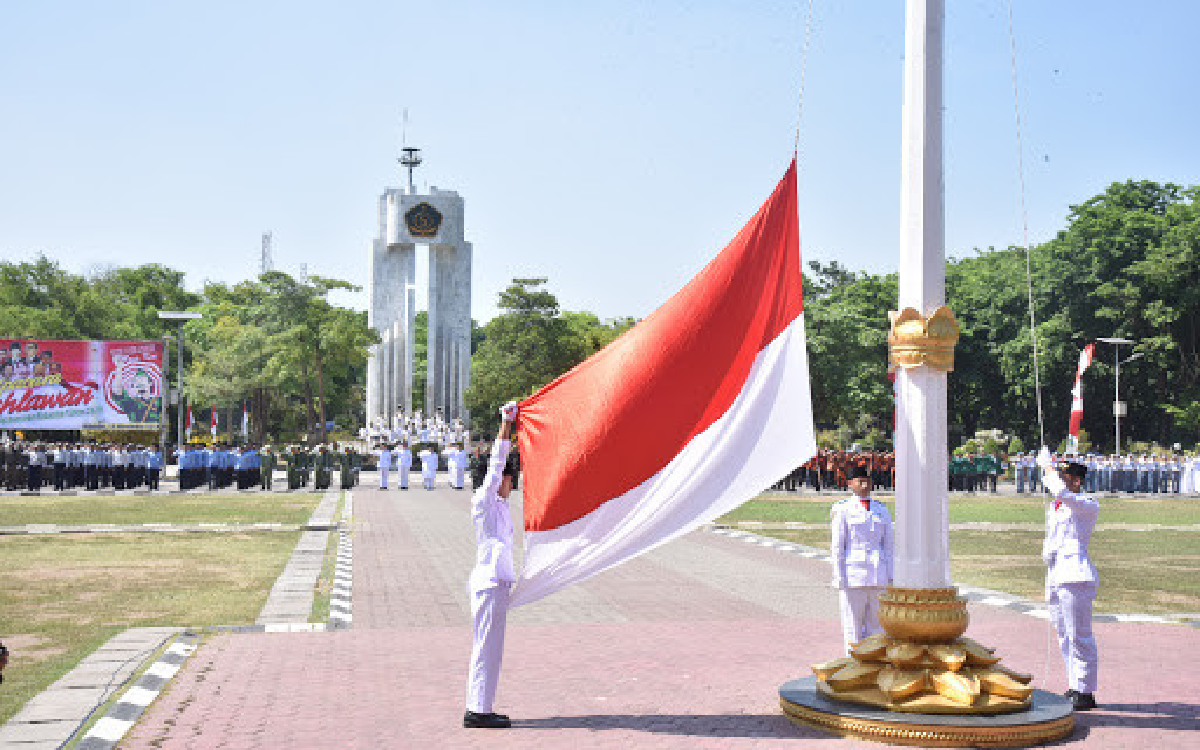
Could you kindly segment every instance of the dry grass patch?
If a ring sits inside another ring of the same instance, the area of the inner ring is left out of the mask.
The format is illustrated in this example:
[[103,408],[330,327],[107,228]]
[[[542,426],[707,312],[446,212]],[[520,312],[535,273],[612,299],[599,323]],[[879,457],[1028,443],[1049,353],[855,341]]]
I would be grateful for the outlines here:
[[233,534],[103,534],[0,537],[0,555],[4,559],[5,575],[0,578],[0,637],[13,651],[0,695],[0,723],[8,720],[25,702],[114,635],[132,626],[203,626],[253,623],[297,541],[300,532],[248,532]]

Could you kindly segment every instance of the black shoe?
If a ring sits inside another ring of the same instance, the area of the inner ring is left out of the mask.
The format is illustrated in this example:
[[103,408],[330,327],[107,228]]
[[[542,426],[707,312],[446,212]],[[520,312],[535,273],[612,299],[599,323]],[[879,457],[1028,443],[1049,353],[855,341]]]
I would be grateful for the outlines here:
[[1069,700],[1073,699],[1073,698],[1079,694],[1075,689],[1069,689],[1062,695]]
[[1092,693],[1081,693],[1077,692],[1071,699],[1074,711],[1085,711],[1097,708],[1097,704]]
[[463,722],[464,728],[511,728],[511,721],[508,716],[494,713],[478,713],[467,710],[464,715]]

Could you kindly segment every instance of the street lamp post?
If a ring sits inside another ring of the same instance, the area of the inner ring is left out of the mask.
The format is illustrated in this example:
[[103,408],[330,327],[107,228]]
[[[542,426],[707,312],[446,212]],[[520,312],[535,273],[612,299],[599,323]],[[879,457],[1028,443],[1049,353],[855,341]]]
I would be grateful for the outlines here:
[[160,311],[156,312],[159,319],[180,321],[177,345],[177,371],[176,375],[178,396],[177,405],[177,446],[183,445],[184,441],[183,410],[182,383],[183,359],[183,341],[182,330],[183,322],[203,318],[202,314],[197,312],[183,311]]
[[1132,340],[1118,337],[1105,337],[1097,340],[1114,345],[1114,398],[1113,407],[1115,430],[1115,444],[1114,453],[1121,454],[1121,444],[1120,421],[1126,405],[1120,401],[1119,390],[1119,370],[1120,364],[1134,360],[1144,356],[1142,353],[1137,353],[1121,361],[1119,354],[1119,346],[1124,345],[1131,345],[1137,342]]

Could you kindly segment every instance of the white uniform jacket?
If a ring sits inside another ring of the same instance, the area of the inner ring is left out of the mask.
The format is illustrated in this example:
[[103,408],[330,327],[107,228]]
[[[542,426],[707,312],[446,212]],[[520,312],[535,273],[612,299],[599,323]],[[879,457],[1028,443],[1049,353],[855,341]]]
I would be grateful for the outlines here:
[[1046,530],[1042,555],[1048,567],[1047,583],[1052,586],[1067,583],[1098,582],[1096,571],[1088,555],[1088,548],[1098,515],[1099,503],[1089,494],[1074,494],[1067,489],[1056,471],[1046,470],[1045,475],[1045,484],[1052,494],[1053,501],[1047,509]]
[[411,468],[413,460],[411,452],[409,448],[406,447],[396,450],[396,455],[399,468],[406,471]]
[[833,584],[835,588],[856,587],[885,587],[891,585],[893,566],[893,536],[891,518],[886,506],[872,499],[869,512],[858,498],[853,495],[833,505],[831,511],[833,571]]
[[391,451],[385,448],[380,450],[378,464],[378,468],[382,470],[391,468],[393,455]]
[[423,450],[418,455],[421,461],[423,477],[435,479],[439,465],[439,454],[429,450]]
[[509,440],[496,440],[493,445],[488,470],[483,482],[472,496],[472,516],[477,536],[476,563],[469,576],[469,586],[472,591],[479,591],[516,580],[513,563],[513,530],[508,501],[497,494],[502,480],[502,473],[511,445]]

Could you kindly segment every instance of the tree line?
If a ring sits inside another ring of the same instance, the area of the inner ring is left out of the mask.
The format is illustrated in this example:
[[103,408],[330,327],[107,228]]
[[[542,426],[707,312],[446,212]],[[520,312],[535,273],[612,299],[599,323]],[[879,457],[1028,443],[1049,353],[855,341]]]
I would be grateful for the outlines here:
[[[327,422],[353,429],[363,424],[366,363],[370,346],[380,340],[367,324],[366,314],[328,301],[331,291],[357,289],[346,281],[314,277],[302,281],[278,271],[232,285],[209,283],[197,294],[185,289],[182,273],[160,265],[98,269],[75,275],[43,256],[29,263],[0,262],[0,336],[48,339],[160,339],[180,328],[155,316],[160,309],[197,310],[205,317],[182,325],[187,360],[184,394],[193,404],[229,409],[227,418],[240,419],[240,404],[249,402],[255,439],[324,438]],[[1056,446],[1066,433],[1075,368],[1081,348],[1101,337],[1126,337],[1137,344],[1120,348],[1121,358],[1139,355],[1122,368],[1123,435],[1138,441],[1195,446],[1200,419],[1200,188],[1127,180],[1070,209],[1067,225],[1056,237],[1028,250],[1047,442]],[[948,388],[951,443],[958,446],[981,430],[999,429],[1031,447],[1040,443],[1024,247],[979,250],[946,263],[946,295],[962,329]],[[882,448],[889,442],[893,403],[887,368],[887,311],[897,308],[897,274],[850,270],[842,264],[810,262],[805,274],[806,320],[815,415],[824,444],[843,446],[855,441]],[[471,385],[465,397],[477,435],[494,431],[496,407],[511,398],[527,396],[603,347],[637,322],[632,318],[602,320],[590,312],[563,311],[545,278],[517,278],[499,295],[499,315],[481,326],[473,323]],[[1098,343],[1094,362],[1084,379],[1084,427],[1096,449],[1112,450],[1114,348]],[[417,314],[414,372],[424,373],[424,313]],[[414,405],[423,403],[423,377],[414,378]]]

